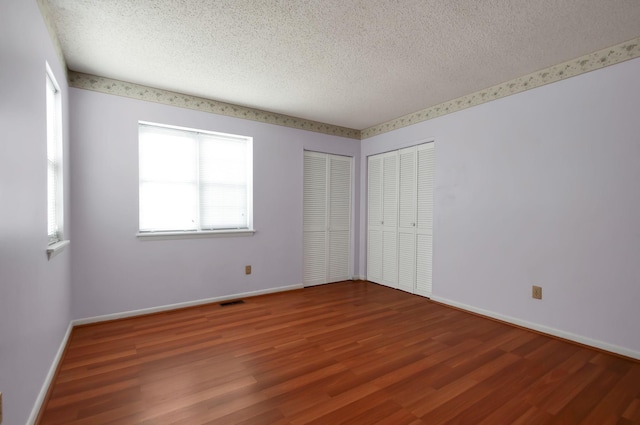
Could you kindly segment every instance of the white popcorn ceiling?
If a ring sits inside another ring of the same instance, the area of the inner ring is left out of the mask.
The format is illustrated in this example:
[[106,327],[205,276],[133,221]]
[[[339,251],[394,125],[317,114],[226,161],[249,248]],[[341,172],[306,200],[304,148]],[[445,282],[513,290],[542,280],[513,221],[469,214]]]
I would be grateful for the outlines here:
[[270,0],[48,0],[49,6],[67,64],[72,70],[360,130],[640,36],[640,0]]

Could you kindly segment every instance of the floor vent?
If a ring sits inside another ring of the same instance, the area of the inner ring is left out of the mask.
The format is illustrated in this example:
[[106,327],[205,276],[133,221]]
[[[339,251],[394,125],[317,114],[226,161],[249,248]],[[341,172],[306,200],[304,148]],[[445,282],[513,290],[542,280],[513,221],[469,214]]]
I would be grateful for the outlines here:
[[244,301],[242,300],[235,300],[231,301],[228,301],[220,303],[220,306],[223,307],[227,306],[240,304],[244,304]]

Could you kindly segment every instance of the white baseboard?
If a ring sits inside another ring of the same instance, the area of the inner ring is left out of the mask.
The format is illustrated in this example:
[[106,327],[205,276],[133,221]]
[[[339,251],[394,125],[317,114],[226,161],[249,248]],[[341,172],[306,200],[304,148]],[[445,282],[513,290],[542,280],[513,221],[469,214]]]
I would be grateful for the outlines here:
[[100,322],[130,317],[159,312],[200,305],[241,298],[250,297],[304,288],[301,283],[296,285],[284,286],[242,293],[209,298],[166,305],[142,309],[104,315],[79,319],[74,320],[70,323],[74,326]]
[[586,337],[546,326],[505,315],[440,297],[436,296],[430,297],[434,301],[492,318],[543,333],[607,351],[628,357],[640,360],[640,353],[627,348],[596,340]]
[[60,362],[70,336],[73,325],[70,323],[58,349],[37,398],[30,415],[27,421],[27,425],[34,425],[54,376]]
[[355,280],[367,280],[366,277],[367,276],[353,276],[352,279]]

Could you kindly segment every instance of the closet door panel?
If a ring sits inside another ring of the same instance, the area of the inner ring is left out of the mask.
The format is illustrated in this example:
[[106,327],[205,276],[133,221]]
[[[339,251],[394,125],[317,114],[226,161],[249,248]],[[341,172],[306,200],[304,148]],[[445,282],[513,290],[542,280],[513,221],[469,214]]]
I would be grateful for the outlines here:
[[368,162],[368,221],[367,226],[372,227],[380,226],[382,223],[382,160],[381,156],[377,156],[373,157],[369,157]]
[[411,293],[415,292],[416,258],[415,240],[416,222],[416,180],[417,176],[416,161],[416,147],[410,147],[399,151],[399,214],[398,237],[398,288]]
[[397,152],[391,152],[383,155],[383,168],[382,191],[383,204],[382,231],[383,250],[382,259],[382,283],[393,288],[397,288],[398,280],[398,266],[397,262],[398,254],[397,250],[398,202],[399,160]]
[[416,147],[410,148],[399,150],[399,160],[400,164],[399,171],[399,227],[405,229],[415,228],[416,224],[416,180],[417,176],[416,163]]
[[333,282],[347,280],[351,278],[350,273],[350,257],[349,253],[350,243],[350,233],[347,229],[346,231],[333,231],[329,232],[329,248],[328,271],[328,282]]
[[433,142],[429,144],[418,146],[417,157],[418,168],[417,179],[417,227],[423,229],[431,231],[433,226],[434,190],[434,167],[435,163]]
[[417,187],[417,258],[416,293],[425,296],[431,296],[432,292],[433,237],[434,205],[434,174],[435,168],[434,143],[427,144],[418,146],[417,157],[418,166]]
[[434,187],[434,142],[415,146],[369,157],[368,162],[368,233],[367,275],[369,280],[425,296],[430,296],[432,289],[432,266]]
[[326,254],[327,236],[326,232],[321,231],[304,232],[304,251],[303,282],[305,286],[321,284],[327,282],[327,258]]
[[368,213],[367,250],[367,280],[378,283],[382,283],[382,252],[383,248],[382,237],[382,222],[383,218],[382,209],[383,197],[382,193],[383,183],[383,159],[382,155],[377,155],[368,158],[368,171],[367,188],[368,198],[367,209]]
[[351,215],[351,189],[352,181],[351,158],[346,157],[330,156],[329,161],[330,168],[329,173],[329,229],[332,231],[341,231],[350,229]]
[[326,155],[320,154],[313,152],[305,152],[304,157],[304,193],[303,197],[304,209],[304,215],[303,219],[304,231],[325,231],[327,227],[327,160]]
[[303,221],[304,247],[303,284],[308,286],[350,279],[351,275],[350,263],[351,259],[350,243],[352,166],[352,158],[316,152],[304,152],[304,214]]
[[332,282],[350,279],[351,275],[350,268],[350,239],[351,205],[352,165],[352,159],[348,157],[329,155],[329,242],[328,281]]
[[399,233],[398,238],[398,243],[399,247],[398,252],[398,288],[411,293],[415,293],[416,269],[416,237],[414,233]]
[[383,208],[382,225],[387,228],[396,228],[398,224],[398,157],[396,152],[383,155],[383,173],[382,186]]
[[382,283],[382,261],[383,255],[382,232],[379,230],[371,230],[368,232],[367,245],[367,280],[377,283]]
[[382,283],[393,288],[397,288],[398,270],[398,250],[397,239],[398,235],[396,230],[390,231],[386,230],[382,232],[382,243],[383,247],[382,258]]
[[327,234],[327,160],[326,155],[313,152],[304,152],[304,158],[303,231],[303,285],[313,285],[326,283],[327,275]]
[[432,253],[433,255],[432,248],[433,241],[431,235],[422,234],[418,234],[416,238],[417,263],[416,272],[416,293],[425,296],[431,296],[432,290]]

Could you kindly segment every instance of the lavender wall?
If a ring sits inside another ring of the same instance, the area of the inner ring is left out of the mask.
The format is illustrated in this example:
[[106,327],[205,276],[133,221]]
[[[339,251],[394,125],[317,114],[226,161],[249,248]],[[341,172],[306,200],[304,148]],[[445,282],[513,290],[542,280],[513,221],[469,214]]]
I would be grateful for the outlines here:
[[[355,156],[355,175],[359,175],[359,141],[211,114],[73,88],[70,91],[73,119],[71,123],[73,200],[74,261],[72,267],[74,318],[82,318],[293,285],[302,284],[303,149]],[[257,234],[249,237],[225,237],[171,240],[141,240],[135,237],[138,224],[138,124],[139,120],[250,136],[254,137],[254,223]],[[252,265],[253,275],[244,275],[244,265]],[[355,199],[359,199],[359,184],[354,188]]]
[[[421,139],[435,138],[436,150],[433,296],[439,298],[617,346],[631,355],[640,356],[640,307],[640,226],[640,121],[640,59],[609,67],[362,141],[361,210],[366,213],[366,156],[410,145]],[[365,235],[366,215],[362,214],[360,238],[360,267],[366,271]],[[531,299],[532,284],[543,286],[543,301]]]
[[[47,232],[46,116],[45,111],[45,59],[49,63],[61,87],[64,118],[68,120],[68,93],[64,72],[55,54],[36,1],[8,0],[0,2],[0,127],[2,131],[0,146],[0,196],[2,207],[0,217],[0,387],[4,400],[4,424],[25,424],[44,382],[70,321],[70,249],[65,250],[48,262],[46,254],[48,241]],[[63,132],[65,139],[65,151],[68,152],[68,127],[65,121]],[[69,226],[66,219],[67,238]]]

